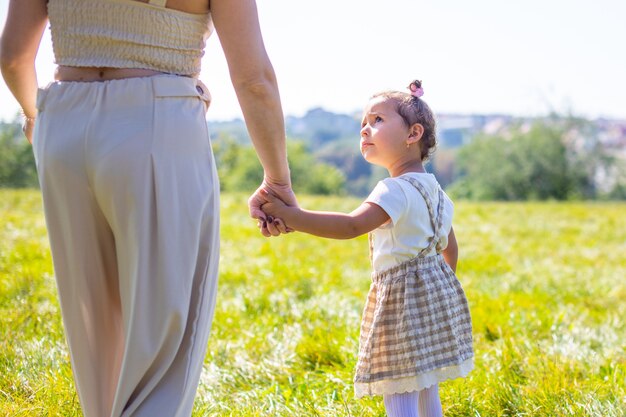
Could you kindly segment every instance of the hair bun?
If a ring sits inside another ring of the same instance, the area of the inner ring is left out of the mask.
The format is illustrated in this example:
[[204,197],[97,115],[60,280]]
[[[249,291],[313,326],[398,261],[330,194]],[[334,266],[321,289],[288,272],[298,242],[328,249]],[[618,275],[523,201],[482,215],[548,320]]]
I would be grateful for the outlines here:
[[410,94],[416,98],[420,98],[424,93],[421,80],[414,80],[409,84],[408,89],[410,90]]

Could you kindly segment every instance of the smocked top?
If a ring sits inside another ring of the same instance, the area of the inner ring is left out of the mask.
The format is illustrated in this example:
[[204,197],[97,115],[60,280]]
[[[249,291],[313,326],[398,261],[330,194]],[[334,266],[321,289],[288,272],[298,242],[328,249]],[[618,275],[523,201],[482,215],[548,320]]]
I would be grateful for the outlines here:
[[196,14],[165,8],[166,0],[152,0],[148,3],[132,0],[49,0],[48,10],[55,61],[57,65],[83,67],[143,68],[174,74],[197,77],[201,68],[201,60],[207,40],[213,29],[210,13]]

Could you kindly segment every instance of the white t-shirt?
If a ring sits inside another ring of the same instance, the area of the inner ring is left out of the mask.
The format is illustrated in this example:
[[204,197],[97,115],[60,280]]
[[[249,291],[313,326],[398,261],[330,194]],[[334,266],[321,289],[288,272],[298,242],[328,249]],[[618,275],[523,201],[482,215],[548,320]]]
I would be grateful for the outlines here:
[[[421,193],[409,182],[400,178],[409,176],[419,181],[430,197],[435,215],[437,214],[439,185],[434,175],[427,173],[408,173],[396,178],[387,178],[379,182],[365,201],[376,204],[382,208],[390,217],[390,222],[372,231],[373,239],[373,269],[378,272],[390,268],[414,257],[423,249],[427,247],[429,239],[434,233],[426,203]],[[444,192],[444,201],[442,226],[438,236],[441,249],[447,248],[448,240],[448,235],[451,229],[453,213],[453,203]],[[434,249],[427,256],[436,254]]]

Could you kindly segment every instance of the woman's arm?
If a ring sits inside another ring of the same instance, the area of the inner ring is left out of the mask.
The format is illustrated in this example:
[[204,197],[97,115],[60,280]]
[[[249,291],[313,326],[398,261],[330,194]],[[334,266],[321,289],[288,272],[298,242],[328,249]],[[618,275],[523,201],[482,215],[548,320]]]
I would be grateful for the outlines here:
[[386,212],[379,206],[373,203],[365,202],[349,214],[334,212],[312,211],[302,209],[298,207],[287,206],[270,194],[262,193],[268,202],[262,205],[263,211],[268,215],[282,220],[291,229],[325,238],[340,239],[350,239],[369,232],[386,223],[390,218]]
[[47,21],[47,6],[45,0],[10,0],[7,19],[0,42],[0,69],[7,86],[21,106],[26,117],[25,133],[30,143],[32,140],[32,130],[36,113],[36,94],[38,86],[35,68],[35,59]]
[[457,262],[458,258],[458,246],[454,232],[452,227],[448,236],[448,243],[447,247],[443,251],[443,255],[444,259],[454,272],[456,273]]
[[231,79],[241,107],[249,134],[264,170],[264,181],[260,188],[249,200],[251,217],[256,218],[266,218],[259,208],[263,201],[259,194],[261,189],[269,189],[289,205],[298,205],[291,189],[290,173],[287,159],[284,121],[277,82],[274,71],[264,46],[259,24],[255,0],[211,0],[211,8],[214,24],[227,60]]

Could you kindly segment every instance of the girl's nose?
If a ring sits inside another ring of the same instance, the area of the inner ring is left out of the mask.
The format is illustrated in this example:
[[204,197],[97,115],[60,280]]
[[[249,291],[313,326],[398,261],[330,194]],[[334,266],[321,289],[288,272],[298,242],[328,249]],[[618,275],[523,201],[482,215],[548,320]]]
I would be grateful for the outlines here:
[[362,127],[360,133],[362,137],[365,136],[369,135],[369,130],[368,125],[366,125]]

